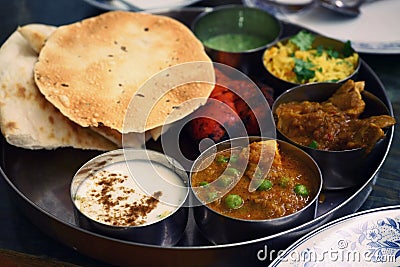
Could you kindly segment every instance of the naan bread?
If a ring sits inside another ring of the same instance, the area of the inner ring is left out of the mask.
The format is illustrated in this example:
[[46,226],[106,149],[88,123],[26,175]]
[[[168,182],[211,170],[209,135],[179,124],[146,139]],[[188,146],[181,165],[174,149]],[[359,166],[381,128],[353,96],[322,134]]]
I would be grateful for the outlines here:
[[56,27],[48,25],[42,24],[29,24],[18,28],[18,32],[26,39],[33,50],[38,54],[39,54],[47,39],[50,34],[53,33],[56,28]]
[[[0,124],[1,130],[8,143],[20,147],[31,149],[52,149],[60,147],[72,147],[84,149],[107,150],[115,149],[116,145],[103,137],[86,128],[84,128],[74,123],[60,113],[52,104],[48,102],[40,92],[35,84],[33,77],[33,69],[37,59],[38,55],[20,33],[16,30],[0,48]],[[39,27],[44,30],[42,37],[53,31],[54,27],[43,25]],[[36,25],[32,25],[36,32],[41,32]],[[30,26],[23,27],[28,31]],[[34,42],[40,47],[40,42]]]
[[[141,100],[134,109],[135,113],[129,117],[129,127],[124,127],[124,119],[131,99],[146,80],[165,68],[187,62],[201,61],[210,63],[207,70],[201,70],[208,76],[208,80],[213,80],[214,74],[211,61],[205,52],[202,44],[186,26],[171,18],[149,14],[119,11],[111,11],[98,16],[75,23],[57,28],[46,42],[40,53],[38,62],[35,66],[35,81],[43,95],[67,117],[78,124],[85,127],[89,126],[94,127],[104,126],[122,133],[133,132],[143,132],[156,128],[166,123],[171,123],[190,113],[201,105],[205,103],[214,87],[212,83],[200,83],[183,85],[167,94],[159,101],[149,117],[146,112],[141,112],[142,102],[154,104],[155,99],[141,95]],[[176,107],[188,100],[195,98],[201,99],[193,105],[184,105],[176,112]],[[160,130],[155,130],[153,135],[157,136]]]

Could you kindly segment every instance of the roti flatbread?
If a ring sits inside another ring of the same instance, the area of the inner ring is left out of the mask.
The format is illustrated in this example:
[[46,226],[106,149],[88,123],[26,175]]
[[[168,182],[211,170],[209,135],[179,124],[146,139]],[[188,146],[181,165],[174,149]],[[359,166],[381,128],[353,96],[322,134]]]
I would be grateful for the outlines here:
[[[104,126],[122,133],[133,132],[143,132],[161,126],[166,122],[171,123],[190,113],[201,105],[205,103],[214,87],[212,83],[200,83],[183,85],[170,92],[159,101],[150,115],[141,111],[142,103],[158,101],[140,94],[141,102],[133,109],[135,113],[129,118],[129,127],[124,127],[124,119],[131,100],[143,83],[157,73],[169,67],[188,62],[200,61],[209,63],[208,70],[202,70],[207,76],[208,80],[214,80],[214,73],[210,59],[206,54],[201,43],[186,26],[175,20],[167,17],[141,13],[118,11],[111,11],[98,16],[75,23],[57,28],[46,42],[40,53],[38,62],[35,66],[35,81],[43,95],[67,117],[78,124],[85,127],[89,126],[94,127]],[[193,105],[184,105],[178,112],[174,112],[177,106],[186,101],[194,98],[201,98]]]
[[39,54],[47,39],[50,34],[53,33],[56,28],[57,27],[53,26],[42,24],[29,24],[18,28],[18,32],[26,39],[33,50],[38,54]]
[[[33,68],[37,60],[37,54],[19,32],[15,31],[0,48],[0,124],[1,130],[8,143],[20,147],[31,149],[53,149],[59,147],[72,147],[84,149],[107,150],[115,149],[116,145],[103,137],[86,128],[84,128],[74,123],[60,113],[52,104],[48,102],[40,92],[35,84],[33,77]],[[54,28],[49,26],[43,26],[43,29],[47,29],[50,33]]]

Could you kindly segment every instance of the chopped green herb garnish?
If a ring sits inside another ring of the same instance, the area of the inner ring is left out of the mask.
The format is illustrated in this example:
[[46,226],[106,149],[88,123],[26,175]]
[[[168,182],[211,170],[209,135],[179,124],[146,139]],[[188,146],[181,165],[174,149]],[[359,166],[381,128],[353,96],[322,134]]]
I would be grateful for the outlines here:
[[298,81],[302,82],[307,81],[314,77],[315,77],[315,71],[311,69],[315,66],[310,62],[304,61],[300,59],[294,58],[295,64],[294,68],[293,70],[296,75]]
[[345,42],[342,53],[343,53],[344,57],[348,57],[352,55],[354,52],[354,51],[351,45],[351,41],[349,40]]
[[303,30],[302,30],[290,39],[290,41],[296,45],[299,49],[304,51],[307,50],[311,49],[313,41],[314,41],[315,37],[314,35]]
[[313,149],[317,149],[318,148],[318,144],[315,140],[311,140],[313,141],[307,146]]
[[331,48],[327,48],[329,49],[326,49],[326,53],[331,57],[334,58],[338,58],[339,56],[339,52]]
[[321,56],[323,53],[324,49],[322,45],[321,45],[317,47],[316,52],[317,50],[316,56]]

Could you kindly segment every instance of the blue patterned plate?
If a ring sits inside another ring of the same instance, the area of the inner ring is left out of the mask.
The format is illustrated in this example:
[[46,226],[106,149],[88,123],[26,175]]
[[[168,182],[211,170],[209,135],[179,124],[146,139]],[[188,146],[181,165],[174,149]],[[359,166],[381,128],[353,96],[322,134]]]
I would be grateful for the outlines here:
[[315,230],[305,236],[296,242],[283,252],[265,251],[265,256],[273,257],[272,253],[276,253],[277,259],[269,266],[294,266],[298,267],[302,266],[306,267],[333,266],[400,266],[400,206],[392,206],[357,213],[341,218]]

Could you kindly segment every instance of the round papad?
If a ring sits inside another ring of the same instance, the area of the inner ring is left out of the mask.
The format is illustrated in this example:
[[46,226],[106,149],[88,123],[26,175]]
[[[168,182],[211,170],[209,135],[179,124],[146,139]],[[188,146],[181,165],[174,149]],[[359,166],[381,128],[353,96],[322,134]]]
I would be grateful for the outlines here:
[[[185,25],[171,18],[149,14],[119,11],[112,11],[83,21],[60,27],[50,36],[41,50],[34,71],[35,81],[42,94],[67,117],[81,126],[107,126],[120,132],[127,131],[144,131],[161,126],[169,114],[168,109],[172,110],[178,105],[192,98],[204,98],[203,104],[215,85],[207,83],[189,84],[176,88],[181,93],[171,92],[171,97],[163,96],[163,103],[158,103],[162,108],[155,108],[151,115],[138,113],[138,123],[133,123],[131,129],[124,129],[124,118],[130,102],[132,98],[144,82],[159,72],[169,67],[187,62],[211,62],[201,43]],[[190,107],[185,110],[181,110],[179,116],[192,112],[196,107]],[[150,116],[147,120],[146,125],[135,125],[143,122],[143,116]],[[158,100],[142,97],[145,102]],[[214,71],[207,71],[208,75]],[[169,118],[169,123],[174,120]]]

